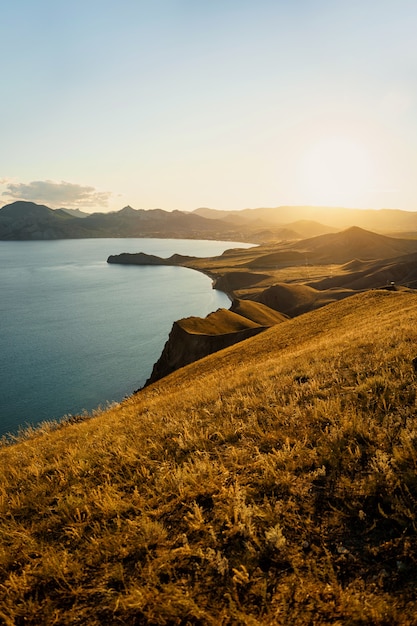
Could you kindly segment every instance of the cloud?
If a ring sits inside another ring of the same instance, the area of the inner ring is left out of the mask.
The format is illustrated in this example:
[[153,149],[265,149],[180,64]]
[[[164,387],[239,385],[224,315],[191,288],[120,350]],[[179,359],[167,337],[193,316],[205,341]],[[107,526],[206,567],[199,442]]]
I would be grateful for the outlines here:
[[33,181],[27,184],[21,183],[11,183],[5,179],[3,184],[6,184],[6,190],[1,194],[15,200],[25,200],[45,204],[53,208],[61,207],[70,208],[106,207],[112,194],[111,192],[101,192],[90,186],[84,186],[63,181],[57,182],[48,180],[44,181]]

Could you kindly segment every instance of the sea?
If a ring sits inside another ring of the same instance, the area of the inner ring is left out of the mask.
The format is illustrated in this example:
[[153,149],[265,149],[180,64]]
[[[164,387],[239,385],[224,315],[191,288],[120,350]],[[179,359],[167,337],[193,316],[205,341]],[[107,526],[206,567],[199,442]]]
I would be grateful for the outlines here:
[[144,385],[161,353],[174,321],[187,316],[203,316],[222,307],[229,308],[230,301],[226,294],[213,289],[211,279],[202,273],[187,268],[163,266],[128,266],[107,263],[108,255],[124,252],[145,252],[166,258],[174,253],[203,257],[215,256],[230,248],[250,247],[250,244],[217,241],[119,238],[45,241],[0,242],[0,435],[15,434],[20,430],[43,422],[91,412],[119,401]]

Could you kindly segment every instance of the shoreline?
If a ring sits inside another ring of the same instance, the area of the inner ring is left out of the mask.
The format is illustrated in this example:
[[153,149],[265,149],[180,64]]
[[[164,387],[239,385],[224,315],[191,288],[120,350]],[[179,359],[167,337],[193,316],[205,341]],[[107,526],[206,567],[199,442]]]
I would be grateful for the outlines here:
[[[105,258],[120,246],[130,245],[129,250],[138,250],[139,241],[74,240],[55,242],[8,242],[2,256],[4,270],[2,284],[8,302],[4,309],[4,332],[10,343],[10,349],[3,352],[2,363],[9,359],[14,363],[4,378],[5,389],[10,389],[2,400],[1,433],[16,435],[20,429],[33,428],[46,421],[62,421],[65,417],[94,412],[108,403],[121,402],[146,381],[160,355],[174,321],[188,315],[206,315],[220,307],[230,307],[230,297],[219,290],[212,292],[212,277],[198,279],[198,275],[166,270],[161,271],[161,286],[149,269],[138,282],[137,272],[106,267]],[[142,241],[145,250],[170,253],[178,249],[186,254],[219,254],[229,246],[228,242],[156,241]],[[38,344],[46,329],[46,316],[57,321],[48,334],[56,367],[51,373],[41,349],[31,358],[32,345]],[[85,362],[81,369],[93,369],[90,375],[71,374],[76,367],[77,355]],[[83,308],[68,306],[60,313],[74,287],[75,299]],[[20,314],[20,284],[30,301]],[[37,366],[34,372],[29,371],[24,359],[19,358],[24,351]],[[60,379],[52,398],[48,380]],[[92,362],[84,360],[84,352],[90,352]],[[63,381],[69,377],[71,381],[71,389]],[[107,375],[103,375],[105,364],[109,363]],[[39,332],[37,340],[33,330],[39,326]],[[80,335],[86,337],[79,349]],[[15,273],[19,270],[20,280],[14,280]],[[106,389],[106,378],[113,378]],[[62,361],[67,364],[60,374]],[[74,336],[74,341],[67,341],[68,336]],[[51,300],[55,303],[53,308],[47,303]],[[87,329],[91,323],[92,337]],[[158,311],[163,300],[166,304]],[[95,323],[98,315],[100,326]],[[33,334],[33,342],[28,341]]]

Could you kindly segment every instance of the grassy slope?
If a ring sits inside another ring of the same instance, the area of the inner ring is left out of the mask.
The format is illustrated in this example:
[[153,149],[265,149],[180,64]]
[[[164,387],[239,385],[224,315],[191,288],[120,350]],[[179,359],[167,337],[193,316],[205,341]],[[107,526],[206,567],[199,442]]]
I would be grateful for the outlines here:
[[417,482],[416,378],[411,362],[417,351],[417,298],[411,293],[372,292],[361,294],[278,325],[256,337],[190,365],[94,418],[53,430],[47,427],[0,451],[0,620],[7,624],[249,624],[415,624],[417,568],[416,516]]
[[288,318],[285,315],[266,306],[261,303],[248,300],[234,300],[232,305],[231,310],[263,326],[271,326],[284,321]]
[[220,309],[203,318],[197,317],[190,317],[182,319],[176,322],[181,328],[191,334],[199,334],[216,335],[236,332],[250,328],[257,328],[259,324],[238,314],[226,309]]
[[258,302],[249,301],[235,300],[231,309],[220,309],[211,313],[204,318],[196,317],[190,317],[182,319],[176,322],[181,328],[191,334],[200,334],[215,335],[238,332],[250,328],[255,328],[261,326],[269,327],[285,321],[286,317],[282,314]]
[[332,302],[353,296],[355,292],[349,289],[335,288],[321,291],[307,285],[301,284],[296,284],[276,283],[255,296],[258,300],[274,310],[278,310],[291,317],[325,306]]
[[[320,291],[332,287],[343,287],[357,289],[380,288],[392,281],[412,288],[416,282],[415,259],[409,254],[416,251],[416,241],[391,238],[358,228],[353,227],[341,232],[323,235],[296,242],[283,242],[246,249],[229,250],[222,255],[208,259],[193,259],[185,261],[183,265],[205,272],[216,279],[216,287],[225,291],[235,298],[257,298],[265,289],[278,283],[294,284],[299,283],[306,287],[305,283],[315,286],[320,285]],[[362,259],[374,259],[367,271]],[[327,301],[333,294],[322,294]],[[356,273],[362,269],[365,274],[361,277]]]

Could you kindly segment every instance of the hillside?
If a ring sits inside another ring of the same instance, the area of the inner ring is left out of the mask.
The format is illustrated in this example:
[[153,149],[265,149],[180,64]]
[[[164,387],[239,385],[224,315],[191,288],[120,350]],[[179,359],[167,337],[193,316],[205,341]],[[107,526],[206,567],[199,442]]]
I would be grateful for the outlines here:
[[259,295],[255,296],[256,301],[261,303],[272,309],[280,312],[285,315],[292,317],[320,308],[334,302],[356,294],[354,290],[333,287],[328,289],[319,290],[309,285],[299,284],[276,283],[263,291]]
[[311,282],[310,285],[320,290],[324,290],[336,287],[342,287],[350,289],[366,289],[387,284],[393,283],[415,289],[417,288],[417,253],[412,253],[393,258],[371,261],[366,261],[354,260],[340,267],[340,271],[335,273],[333,276],[315,282]]
[[389,237],[356,227],[352,227],[341,232],[321,235],[303,241],[296,244],[292,244],[291,248],[308,255],[308,259],[318,263],[345,263],[357,258],[362,259],[375,259],[388,258],[417,251],[417,240],[412,240]]
[[54,211],[46,206],[29,202],[17,201],[0,209],[0,240],[42,240],[57,239],[90,237],[96,235],[84,227],[84,219],[77,218],[61,210]]
[[4,624],[39,624],[250,625],[373,624],[379,626],[415,624],[417,569],[417,484],[416,375],[412,365],[417,345],[417,300],[414,293],[375,291],[354,296],[282,323],[250,339],[189,365],[110,409],[56,428],[45,426],[0,451],[0,618]]
[[[392,281],[411,287],[416,284],[415,259],[417,252],[417,240],[390,237],[355,227],[340,232],[325,234],[295,242],[290,241],[264,244],[245,249],[230,249],[218,257],[208,258],[185,257],[177,254],[166,260],[142,253],[130,254],[123,253],[109,257],[108,262],[139,265],[148,264],[180,265],[204,272],[213,279],[215,287],[229,294],[231,298],[255,300],[267,304],[261,294],[267,289],[281,283],[308,285],[323,292],[327,290],[341,289],[341,298],[346,290],[358,290],[384,287]],[[338,299],[337,292],[316,294],[316,300],[325,302]],[[278,308],[283,313],[289,312]]]
[[174,323],[161,355],[155,364],[146,385],[153,383],[180,368],[206,356],[258,334],[270,327],[286,320],[286,316],[258,302],[235,300],[229,310],[220,309],[203,318],[193,316],[179,320]]
[[[288,316],[294,317],[322,307],[368,289],[406,290],[417,286],[417,252],[403,253],[417,248],[417,241],[394,238],[353,227],[338,233],[325,234],[294,243],[290,242],[270,243],[247,249],[229,249],[218,257],[208,258],[188,257],[176,254],[166,259],[142,253],[112,255],[108,259],[109,263],[141,265],[179,265],[203,271],[213,279],[213,286],[227,293],[234,301],[229,311],[224,310],[213,313],[206,318],[187,318],[174,323],[161,355],[155,364],[146,384],[152,383],[181,367],[258,333]],[[260,322],[254,307],[262,307],[264,323]],[[364,260],[355,258],[359,253]]]

